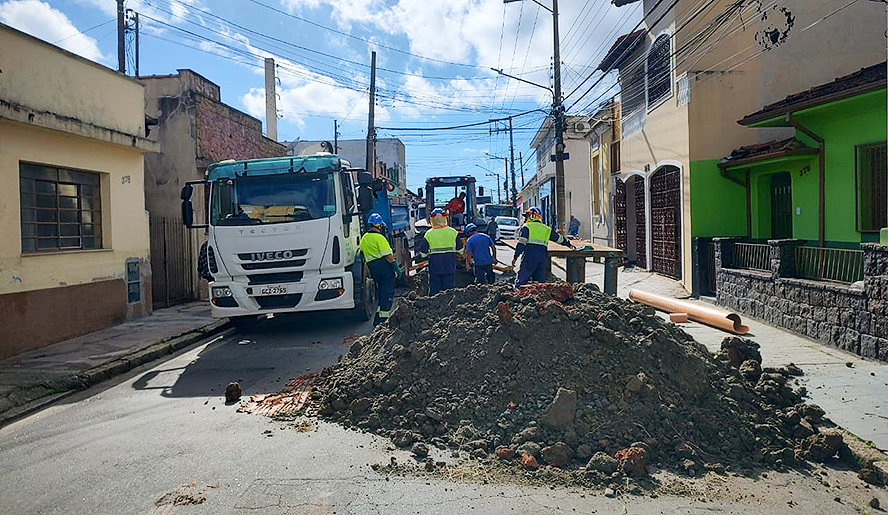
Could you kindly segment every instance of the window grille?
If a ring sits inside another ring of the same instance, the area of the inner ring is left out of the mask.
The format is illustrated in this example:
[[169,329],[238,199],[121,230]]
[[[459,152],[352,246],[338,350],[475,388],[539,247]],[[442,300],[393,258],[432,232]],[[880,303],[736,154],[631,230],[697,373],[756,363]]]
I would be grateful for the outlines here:
[[27,163],[20,163],[21,235],[23,253],[35,253],[47,251],[102,248],[101,174]]

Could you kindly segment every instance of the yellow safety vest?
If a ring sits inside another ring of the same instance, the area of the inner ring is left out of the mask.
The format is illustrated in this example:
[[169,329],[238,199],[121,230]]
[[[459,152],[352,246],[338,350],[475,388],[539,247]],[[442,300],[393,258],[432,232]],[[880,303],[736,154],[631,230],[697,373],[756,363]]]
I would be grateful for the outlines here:
[[382,234],[375,232],[367,232],[362,238],[359,246],[364,256],[366,262],[370,262],[384,257],[393,254],[392,249],[387,239]]
[[551,228],[543,223],[536,221],[526,222],[524,226],[528,228],[528,237],[526,241],[520,241],[524,239],[519,237],[519,243],[522,243],[547,247],[551,236]]
[[458,231],[448,226],[444,227],[434,228],[427,231],[424,236],[425,240],[429,243],[429,254],[457,253],[457,241]]

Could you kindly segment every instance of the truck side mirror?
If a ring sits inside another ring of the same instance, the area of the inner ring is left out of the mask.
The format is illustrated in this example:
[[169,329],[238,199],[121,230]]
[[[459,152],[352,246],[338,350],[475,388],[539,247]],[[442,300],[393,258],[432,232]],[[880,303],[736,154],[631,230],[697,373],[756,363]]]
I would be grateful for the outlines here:
[[374,192],[373,191],[373,178],[367,171],[359,171],[357,174],[358,183],[357,194],[357,200],[358,208],[361,213],[367,213],[372,209],[373,205]]
[[424,191],[422,187],[421,187],[417,189],[417,196],[424,199]]
[[478,195],[480,196],[484,196],[484,188],[483,186],[479,186],[478,191]]
[[191,184],[187,183],[183,187],[180,194],[180,199],[184,201],[186,200],[190,200],[193,192],[193,188]]
[[[192,201],[188,198],[182,200],[182,217],[183,223],[186,227],[191,228],[193,227],[193,221],[194,215]],[[183,187],[183,197],[185,192]],[[188,187],[190,190],[190,185]],[[190,198],[190,191],[189,196]]]

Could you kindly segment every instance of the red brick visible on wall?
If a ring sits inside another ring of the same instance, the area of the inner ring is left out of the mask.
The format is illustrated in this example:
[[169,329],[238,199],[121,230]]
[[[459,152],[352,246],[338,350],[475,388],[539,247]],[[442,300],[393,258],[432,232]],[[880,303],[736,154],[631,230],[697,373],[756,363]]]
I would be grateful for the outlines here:
[[126,284],[121,278],[72,286],[44,289],[0,295],[0,350],[0,359],[84,334],[125,321],[127,316]]
[[200,95],[195,95],[197,139],[197,158],[208,164],[227,159],[243,160],[286,155],[286,146],[280,144],[263,136],[261,121],[231,107]]

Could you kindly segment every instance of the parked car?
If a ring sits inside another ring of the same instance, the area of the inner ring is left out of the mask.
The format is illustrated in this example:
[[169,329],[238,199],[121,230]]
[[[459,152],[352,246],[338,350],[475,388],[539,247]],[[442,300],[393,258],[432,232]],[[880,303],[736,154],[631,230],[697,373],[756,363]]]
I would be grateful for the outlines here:
[[497,240],[506,239],[516,239],[520,228],[520,224],[518,219],[514,217],[500,216],[495,217],[495,221],[498,225],[496,238]]

